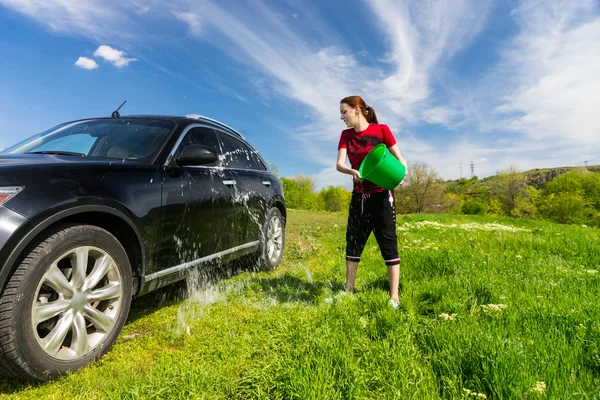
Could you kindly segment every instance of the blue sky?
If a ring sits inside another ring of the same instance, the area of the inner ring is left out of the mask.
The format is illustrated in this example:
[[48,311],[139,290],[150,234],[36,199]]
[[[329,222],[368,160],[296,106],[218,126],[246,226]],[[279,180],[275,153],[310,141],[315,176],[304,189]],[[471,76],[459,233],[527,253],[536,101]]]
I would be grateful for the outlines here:
[[345,126],[339,119],[339,100],[348,95],[360,94],[377,112],[381,123],[389,124],[408,163],[430,164],[444,179],[456,179],[470,176],[469,164],[474,163],[476,176],[485,177],[513,166],[522,171],[532,168],[600,163],[600,0],[449,0],[445,1],[359,0],[86,0],[0,0],[0,95],[0,149],[66,120],[108,115],[126,98],[121,114],[202,114],[222,121],[242,132],[267,160],[276,163],[282,176],[309,175],[315,179],[317,189],[329,185],[350,185],[350,178],[335,171],[338,138]]

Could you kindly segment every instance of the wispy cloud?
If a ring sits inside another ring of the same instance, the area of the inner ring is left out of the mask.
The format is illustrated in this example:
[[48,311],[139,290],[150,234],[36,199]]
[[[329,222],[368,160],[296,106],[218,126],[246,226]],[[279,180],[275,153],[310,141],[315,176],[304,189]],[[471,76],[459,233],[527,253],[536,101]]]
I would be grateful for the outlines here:
[[128,25],[121,23],[129,18],[123,12],[123,3],[108,2],[101,0],[74,1],[70,0],[0,0],[0,4],[24,15],[57,32],[73,33],[92,38],[104,38],[110,31],[111,35],[120,34],[130,36],[125,30]]
[[[314,175],[318,186],[348,182],[347,177],[334,171],[337,139],[344,126],[338,116],[338,101],[348,95],[361,94],[377,111],[380,120],[392,128],[408,161],[425,161],[436,168],[444,178],[456,178],[462,161],[464,177],[469,174],[468,165],[472,160],[480,177],[515,164],[521,169],[566,164],[575,159],[589,159],[600,152],[600,56],[600,20],[597,0],[566,0],[559,3],[539,0],[515,0],[513,36],[500,45],[499,64],[490,66],[491,72],[466,83],[446,79],[454,57],[467,50],[485,28],[488,15],[498,7],[489,0],[422,0],[418,1],[364,0],[356,5],[365,8],[364,28],[371,34],[376,30],[379,54],[347,29],[345,38],[314,5],[297,6],[294,2],[187,0],[159,1],[124,0],[119,2],[56,0],[0,0],[0,5],[32,18],[52,30],[91,38],[123,49],[130,38],[157,40],[154,22],[175,23],[179,30],[166,30],[159,35],[175,43],[185,34],[180,25],[184,22],[190,36],[201,43],[210,43],[246,68],[239,68],[248,79],[238,85],[212,78],[215,89],[252,104],[259,99],[279,110],[282,104],[290,105],[290,114],[305,115],[308,122],[282,128],[313,164],[323,169]],[[121,68],[135,60],[120,50],[104,45],[93,54]],[[454,138],[445,142],[424,138],[423,131],[441,127]],[[255,99],[243,94],[244,84],[254,89]],[[93,60],[83,57],[75,64],[83,68]],[[167,71],[190,84],[191,78]],[[148,57],[136,50],[136,56],[143,60]]]
[[118,50],[106,45],[100,45],[94,53],[95,56],[101,58],[119,68],[124,67],[137,60],[136,58],[129,58],[125,57],[126,52]]
[[201,36],[203,32],[201,18],[198,14],[190,12],[175,12],[174,15],[180,20],[187,24],[189,28],[189,32],[191,36],[197,37]]
[[[550,2],[534,0],[524,0],[510,13],[516,24],[516,34],[501,46],[499,63],[474,86],[453,88],[455,92],[447,105],[470,122],[474,133],[458,148],[448,150],[458,152],[449,165],[453,166],[474,160],[478,176],[486,176],[514,165],[520,170],[567,165],[581,165],[588,160],[592,163],[600,163],[600,114],[596,112],[600,107],[600,53],[600,12],[598,2],[593,0]],[[443,157],[430,163],[442,167],[448,159]],[[485,164],[475,160],[486,158]]]
[[[376,18],[375,25],[380,26],[390,43],[389,53],[385,55],[386,65],[379,68],[360,64],[360,54],[355,54],[341,43],[329,42],[327,46],[312,45],[286,23],[286,16],[279,15],[259,1],[253,2],[251,10],[240,7],[226,9],[212,1],[190,4],[188,9],[182,12],[205,15],[206,24],[219,34],[220,40],[214,36],[204,38],[228,50],[231,56],[256,68],[271,78],[274,95],[283,95],[296,103],[304,105],[312,117],[312,123],[296,127],[292,135],[305,147],[313,162],[323,165],[329,172],[317,175],[317,180],[326,175],[330,177],[330,166],[335,163],[337,138],[344,126],[339,120],[339,99],[351,94],[361,94],[376,108],[381,119],[397,130],[406,122],[414,122],[421,118],[437,123],[449,122],[454,111],[443,107],[433,107],[427,103],[434,100],[432,86],[437,66],[464,46],[479,32],[486,17],[490,2],[460,1],[402,3],[384,0],[368,0]],[[430,148],[414,137],[404,137],[404,143],[411,142],[421,148]],[[425,109],[425,117],[421,116],[420,109]],[[323,186],[323,182],[317,182],[317,186]],[[339,175],[340,182],[345,176]]]
[[75,65],[79,67],[84,69],[91,70],[98,68],[98,64],[92,59],[85,57],[79,57],[75,63]]
[[593,0],[564,1],[559,4],[527,0],[512,12],[522,30],[512,43],[505,55],[505,68],[510,74],[509,85],[515,89],[506,97],[496,111],[509,114],[505,128],[523,133],[533,140],[574,141],[580,144],[600,143],[600,95],[600,18],[598,14],[598,2]]

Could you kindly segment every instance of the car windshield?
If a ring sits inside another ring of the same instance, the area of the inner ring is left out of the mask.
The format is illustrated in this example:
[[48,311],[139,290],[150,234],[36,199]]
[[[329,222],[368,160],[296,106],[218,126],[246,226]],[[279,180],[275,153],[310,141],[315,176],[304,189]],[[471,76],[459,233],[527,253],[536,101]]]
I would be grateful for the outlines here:
[[176,124],[171,121],[130,118],[121,118],[119,119],[104,119],[80,121],[71,123],[62,124],[34,136],[2,151],[0,154],[55,154],[136,160],[142,162],[151,162]]

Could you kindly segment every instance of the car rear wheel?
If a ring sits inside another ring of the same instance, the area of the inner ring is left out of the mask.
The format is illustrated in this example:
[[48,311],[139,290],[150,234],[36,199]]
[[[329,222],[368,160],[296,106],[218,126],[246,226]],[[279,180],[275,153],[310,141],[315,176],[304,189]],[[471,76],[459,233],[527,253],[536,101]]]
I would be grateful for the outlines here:
[[285,235],[285,223],[281,213],[276,207],[272,207],[267,213],[262,231],[259,258],[259,264],[262,269],[269,270],[275,269],[280,264],[283,254]]
[[64,225],[50,233],[33,247],[13,273],[0,299],[0,372],[4,375],[22,379],[44,381],[78,369],[106,353],[115,342],[126,320],[131,302],[132,289],[131,268],[126,252],[116,238],[106,230],[90,225]]

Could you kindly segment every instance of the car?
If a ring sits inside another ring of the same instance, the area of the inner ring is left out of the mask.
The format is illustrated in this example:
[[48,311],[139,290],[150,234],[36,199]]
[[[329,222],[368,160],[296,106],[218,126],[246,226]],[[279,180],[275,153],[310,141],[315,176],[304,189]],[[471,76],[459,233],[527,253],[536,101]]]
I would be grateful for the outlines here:
[[268,168],[264,160],[239,132],[219,121],[195,114],[177,117],[152,115],[122,116],[115,112],[112,117],[82,119],[61,124],[10,147],[0,154],[0,375],[30,381],[46,381],[82,367],[104,355],[115,342],[127,319],[132,299],[184,279],[205,266],[238,260],[251,261],[263,269],[275,269],[281,262],[285,240],[286,206],[281,182]]

